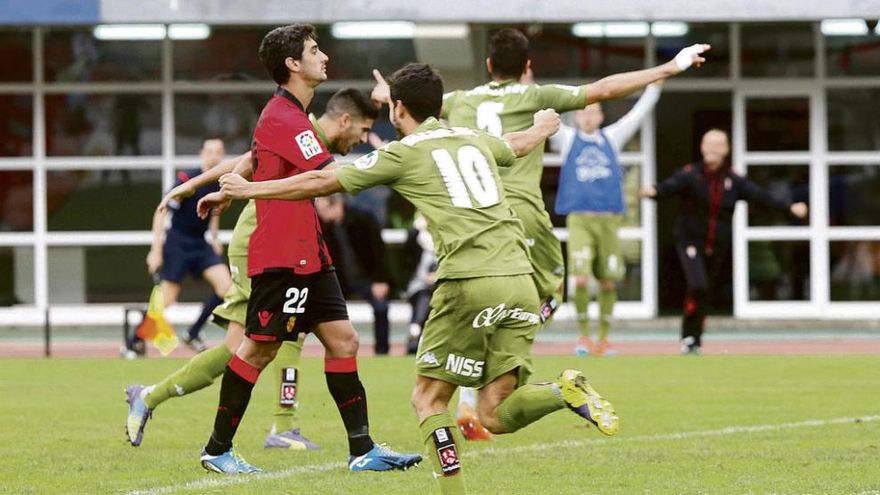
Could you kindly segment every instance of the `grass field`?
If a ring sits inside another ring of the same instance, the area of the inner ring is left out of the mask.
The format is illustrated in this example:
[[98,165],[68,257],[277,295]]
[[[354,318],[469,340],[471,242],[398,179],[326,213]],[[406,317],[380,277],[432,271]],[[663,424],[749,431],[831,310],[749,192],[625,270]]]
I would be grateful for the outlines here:
[[[572,413],[562,410],[519,432],[492,443],[469,444],[463,461],[471,493],[528,494],[804,493],[819,494],[880,493],[880,356],[776,357],[713,356],[694,358],[668,356],[581,360],[573,357],[537,357],[535,379],[550,379],[564,367],[581,367],[597,389],[613,401],[621,417],[621,433],[609,439],[583,426]],[[345,467],[346,448],[341,422],[324,385],[321,359],[304,359],[300,417],[302,431],[324,449],[314,452],[263,451],[262,441],[271,421],[270,380],[261,380],[238,434],[236,447],[247,460],[267,470],[265,475],[232,478],[204,473],[197,457],[211,429],[219,384],[185,398],[169,400],[154,413],[141,448],[131,448],[124,439],[125,404],[122,390],[127,383],[155,381],[182,364],[184,360],[37,360],[9,359],[0,361],[0,491],[8,494],[79,493],[215,493],[224,495],[282,493],[333,494],[425,494],[438,492],[427,464],[409,472],[352,474]],[[373,437],[399,450],[421,450],[418,429],[407,400],[414,378],[411,358],[374,358],[361,360],[361,373],[368,391]]]

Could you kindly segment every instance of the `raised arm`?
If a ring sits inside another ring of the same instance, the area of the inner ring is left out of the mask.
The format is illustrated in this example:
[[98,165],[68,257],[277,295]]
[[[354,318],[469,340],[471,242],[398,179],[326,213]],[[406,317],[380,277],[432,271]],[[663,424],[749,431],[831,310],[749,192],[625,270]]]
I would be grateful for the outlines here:
[[634,135],[640,127],[643,119],[649,114],[656,104],[659,99],[663,79],[648,85],[645,90],[631,110],[622,117],[612,124],[602,129],[612,142],[615,149],[619,152]]
[[695,44],[680,51],[675,58],[663,64],[647,69],[616,74],[606,77],[586,86],[586,105],[601,101],[624,97],[658,80],[677,75],[687,69],[692,65],[700,65],[706,60],[701,55],[712,47],[707,44]]
[[557,132],[560,126],[560,118],[556,111],[552,109],[544,109],[535,113],[533,126],[523,131],[514,132],[505,134],[502,138],[508,143],[516,156],[521,157],[526,155],[532,151],[537,146],[542,145],[545,140]]
[[684,190],[687,184],[687,178],[688,172],[686,169],[682,169],[655,186],[656,185],[648,185],[641,188],[640,193],[641,197],[656,199],[672,196],[677,194]]

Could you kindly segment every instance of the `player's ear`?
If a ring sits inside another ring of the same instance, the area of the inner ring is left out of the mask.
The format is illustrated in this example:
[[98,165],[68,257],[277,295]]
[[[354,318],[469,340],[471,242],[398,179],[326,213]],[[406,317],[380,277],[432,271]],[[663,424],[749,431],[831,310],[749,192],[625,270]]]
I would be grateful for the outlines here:
[[487,57],[485,61],[487,70],[490,75],[493,73],[493,69],[491,61],[489,57]]
[[289,71],[294,72],[299,72],[300,68],[300,61],[295,59],[292,57],[287,57],[284,61],[285,65]]
[[340,127],[346,129],[350,126],[352,122],[352,118],[350,114],[346,112],[343,112],[340,116],[338,120],[338,123]]

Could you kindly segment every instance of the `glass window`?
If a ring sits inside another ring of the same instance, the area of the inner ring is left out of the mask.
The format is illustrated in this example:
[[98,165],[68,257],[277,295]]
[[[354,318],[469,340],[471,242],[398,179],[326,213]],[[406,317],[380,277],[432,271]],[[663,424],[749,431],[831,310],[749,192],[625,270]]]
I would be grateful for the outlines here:
[[174,100],[175,120],[175,150],[177,154],[198,154],[202,142],[207,136],[223,138],[228,155],[242,154],[249,149],[256,124],[263,107],[272,95],[269,91],[255,94],[225,93],[205,95],[187,94],[176,95]]
[[813,25],[808,23],[750,23],[741,25],[741,71],[743,77],[808,77],[814,75],[814,38]]
[[358,79],[372,81],[371,70],[376,69],[387,75],[401,67],[405,64],[417,60],[414,40],[408,39],[386,40],[355,40],[337,39],[333,37],[328,26],[318,27],[319,45],[321,50],[329,56],[329,61],[327,65],[327,75],[330,80],[336,80],[345,79],[349,80]]
[[829,226],[875,226],[880,225],[880,218],[877,214],[880,210],[880,165],[835,165],[829,167]]
[[109,41],[96,39],[93,35],[91,29],[60,29],[49,31],[45,37],[45,79],[49,82],[122,81],[161,81],[161,40],[140,40],[136,41],[120,40]]
[[848,88],[844,89],[829,89],[827,93],[828,135],[828,148],[832,151],[875,151],[880,149],[880,121],[877,117],[880,113],[880,88]]
[[[211,26],[209,37],[203,40],[177,40],[173,42],[174,80],[266,80],[270,80],[258,57],[258,49],[264,35],[270,31],[271,27],[233,27]],[[224,56],[214,56],[220,52]]]
[[5,30],[0,32],[0,60],[15,61],[15,63],[6,63],[0,73],[0,82],[18,82],[31,81],[33,78],[33,63],[32,32],[29,30]]
[[0,96],[0,113],[3,117],[0,121],[0,156],[9,157],[31,156],[33,152],[33,96],[24,94],[9,94]]
[[864,36],[825,36],[826,54],[826,73],[830,76],[875,76],[880,73],[880,38],[876,35],[868,35]]
[[639,301],[642,299],[641,272],[642,243],[638,240],[621,241],[621,247],[624,259],[626,272],[623,280],[618,285],[618,298],[622,301]]
[[747,98],[746,103],[746,120],[747,150],[752,151],[804,151],[809,150],[809,100],[805,98],[793,97],[795,98]]
[[830,242],[830,300],[835,301],[880,301],[880,240],[861,240],[859,241],[836,241]]
[[33,230],[33,174],[31,170],[25,171],[0,171],[0,231],[11,231],[16,232]]
[[809,241],[750,241],[748,245],[749,267],[749,299],[753,301],[774,301],[809,300],[810,256]]
[[[764,165],[762,166],[749,166],[747,172],[748,179],[754,182],[777,198],[785,199],[790,202],[809,202],[809,167],[805,165]],[[748,222],[750,226],[776,226],[803,225],[809,222],[793,218],[789,213],[765,207],[759,204],[754,203],[749,205],[748,212]]]
[[[539,32],[530,35],[530,57],[534,74],[539,81],[549,78],[598,78],[620,72],[642,69],[645,63],[644,37],[628,38],[583,38],[572,35],[572,25],[544,25]],[[493,34],[496,28],[492,28],[486,39]],[[485,54],[485,46],[481,51]],[[482,56],[477,58],[483,60]]]
[[33,247],[10,247],[0,246],[0,307],[9,306],[17,304],[34,304],[34,268]]
[[[49,300],[51,304],[104,303],[147,303],[153,283],[147,271],[145,260],[150,246],[96,246],[50,247],[48,253],[49,270],[53,275],[49,280]],[[201,302],[211,293],[210,286],[203,280],[186,277],[182,284],[182,290],[178,300],[182,302]]]
[[153,212],[161,196],[161,170],[65,170],[47,172],[47,201],[48,227],[49,231],[106,230],[138,230],[147,231],[151,229]]
[[708,62],[701,67],[692,69],[676,77],[693,78],[706,78],[715,77],[726,78],[730,76],[730,61],[729,24],[723,23],[712,23],[708,24],[694,23],[679,23],[687,27],[686,33],[682,35],[668,36],[663,36],[655,34],[656,58],[657,63],[661,63],[671,59],[682,49],[697,43],[710,43],[712,47],[707,56]]
[[49,156],[161,155],[161,95],[116,94],[112,95],[94,95],[73,93],[64,95],[50,95],[46,97],[47,152]]

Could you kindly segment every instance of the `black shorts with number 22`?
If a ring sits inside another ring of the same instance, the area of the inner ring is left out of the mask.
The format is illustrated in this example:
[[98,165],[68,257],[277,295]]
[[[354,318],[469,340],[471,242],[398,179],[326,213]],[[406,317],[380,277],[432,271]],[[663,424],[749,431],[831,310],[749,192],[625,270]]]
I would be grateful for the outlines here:
[[305,275],[295,274],[289,269],[269,269],[251,279],[252,291],[248,304],[246,320],[246,335],[253,340],[268,341],[296,340],[298,334],[312,332],[317,324],[325,322],[349,319],[345,302],[335,271],[331,270]]

